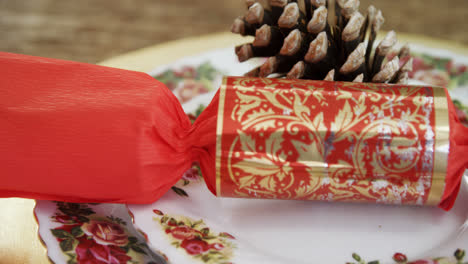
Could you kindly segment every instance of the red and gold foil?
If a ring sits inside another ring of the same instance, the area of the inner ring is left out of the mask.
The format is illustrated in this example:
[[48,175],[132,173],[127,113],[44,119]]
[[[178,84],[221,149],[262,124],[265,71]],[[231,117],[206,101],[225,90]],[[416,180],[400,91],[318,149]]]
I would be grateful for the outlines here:
[[433,87],[358,83],[229,77],[224,79],[220,92],[218,109],[216,155],[216,192],[217,196],[312,200],[371,202],[395,204],[437,205],[440,201],[444,190],[449,140],[449,128],[447,99],[444,89]]

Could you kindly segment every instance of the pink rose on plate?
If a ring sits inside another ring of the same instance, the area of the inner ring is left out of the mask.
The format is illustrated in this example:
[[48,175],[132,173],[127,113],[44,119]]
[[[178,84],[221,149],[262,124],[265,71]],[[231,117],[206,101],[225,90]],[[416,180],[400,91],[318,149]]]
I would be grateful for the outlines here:
[[127,256],[126,252],[120,248],[115,246],[106,246],[98,244],[93,240],[84,238],[85,239],[80,239],[75,251],[77,255],[77,259],[79,264],[126,264],[132,257]]
[[195,168],[190,168],[183,174],[182,179],[184,179],[190,181],[196,181],[200,178],[198,170]]
[[396,253],[393,255],[393,259],[397,262],[398,262],[398,263],[407,261],[407,259],[406,255],[405,255],[401,253]]
[[432,70],[421,70],[414,73],[413,79],[416,79],[431,85],[445,87],[447,87],[450,81],[450,77],[447,72],[442,71],[434,69]]
[[180,71],[174,70],[174,76],[181,78],[195,78],[197,74],[196,70],[194,67],[190,66],[183,66]]
[[429,70],[434,68],[432,65],[426,64],[422,58],[415,56],[413,56],[413,71],[409,73],[409,77],[412,78],[416,72],[421,71]]
[[168,231],[174,238],[181,240],[190,240],[195,238],[196,236],[196,234],[198,234],[202,235],[203,234],[199,231],[186,226],[178,226],[173,229]]
[[124,229],[118,224],[110,222],[103,221],[99,221],[91,220],[91,221],[82,225],[82,229],[85,234],[92,236],[94,240],[98,243],[102,245],[106,245],[125,246],[128,242],[128,237]]
[[409,262],[406,264],[436,264],[440,263],[438,261],[428,260],[417,260],[415,261]]
[[176,87],[176,83],[172,81],[167,81],[165,84],[169,90],[173,91]]
[[197,255],[205,252],[209,250],[211,247],[208,243],[200,239],[195,238],[193,239],[186,239],[182,242],[180,246],[185,249],[188,254],[193,255]]
[[70,224],[75,224],[77,221],[78,223],[77,218],[76,216],[62,215],[56,215],[55,217],[55,221],[59,223],[62,223],[67,225]]
[[195,115],[188,113],[190,114],[187,114],[188,117],[192,124],[194,123],[197,117]]
[[180,87],[177,88],[178,92],[176,93],[180,99],[181,103],[183,103],[193,98],[198,95],[206,93],[209,91],[202,82],[201,82],[194,80],[189,79],[184,81],[179,84]]
[[446,65],[446,68],[447,70],[451,75],[456,76],[460,75],[467,71],[467,67],[466,65],[454,63],[453,61],[449,61]]
[[468,121],[468,117],[465,111],[464,111],[460,109],[456,108],[456,113],[458,117],[461,122],[466,122]]

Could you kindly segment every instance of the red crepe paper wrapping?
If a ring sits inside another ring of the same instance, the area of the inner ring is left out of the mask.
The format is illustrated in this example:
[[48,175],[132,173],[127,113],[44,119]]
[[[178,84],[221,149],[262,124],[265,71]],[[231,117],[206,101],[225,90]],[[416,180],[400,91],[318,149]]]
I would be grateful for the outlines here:
[[192,125],[174,95],[162,84],[146,74],[86,64],[5,53],[0,53],[0,174],[0,197],[18,197],[83,202],[151,203],[158,199],[176,183],[193,162],[199,162],[207,187],[217,196],[376,202],[406,204],[437,205],[447,210],[452,207],[458,192],[463,172],[468,164],[468,129],[458,121],[450,98],[444,89],[420,86],[391,86],[383,84],[366,84],[314,81],[228,77],[208,107]]

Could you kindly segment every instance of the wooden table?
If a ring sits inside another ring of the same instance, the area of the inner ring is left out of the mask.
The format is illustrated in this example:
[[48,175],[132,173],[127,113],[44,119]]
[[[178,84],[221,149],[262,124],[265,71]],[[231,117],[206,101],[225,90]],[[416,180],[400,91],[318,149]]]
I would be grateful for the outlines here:
[[[50,0],[32,0],[26,1],[0,0],[0,30],[2,37],[0,43],[0,50],[21,53],[95,63],[125,52],[176,39],[229,30],[233,19],[245,11],[244,0],[173,0],[169,1],[157,0],[82,0],[78,1]],[[468,0],[361,0],[361,12],[371,3],[382,10],[386,20],[383,30],[395,29],[396,31],[429,36],[468,44],[468,24],[466,20],[468,13]]]

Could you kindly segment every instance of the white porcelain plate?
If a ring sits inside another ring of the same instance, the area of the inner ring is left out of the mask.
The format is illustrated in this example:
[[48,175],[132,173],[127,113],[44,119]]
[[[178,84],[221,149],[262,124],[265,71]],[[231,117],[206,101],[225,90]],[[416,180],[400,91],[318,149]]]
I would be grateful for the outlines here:
[[[433,207],[393,206],[302,201],[260,200],[223,198],[214,197],[206,187],[196,167],[192,167],[168,193],[155,203],[147,205],[130,205],[100,204],[72,204],[38,201],[35,209],[40,235],[47,246],[50,259],[56,263],[235,263],[243,264],[260,263],[355,263],[468,263],[464,250],[468,249],[468,176],[465,176],[457,201],[453,209],[449,212]],[[239,64],[231,47],[186,58],[153,70],[150,74],[167,85],[183,103],[184,109],[195,116],[201,105],[207,105],[220,83],[223,75],[242,75],[261,61]],[[468,58],[451,52],[419,46],[413,46],[415,59],[413,80],[448,87],[459,110],[460,117],[466,119],[468,107]]]

